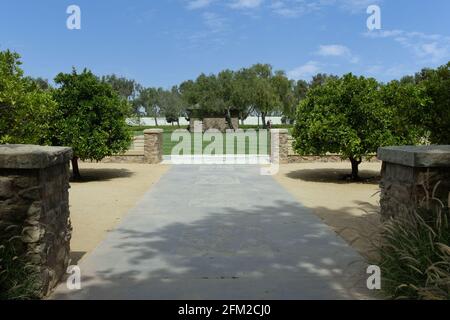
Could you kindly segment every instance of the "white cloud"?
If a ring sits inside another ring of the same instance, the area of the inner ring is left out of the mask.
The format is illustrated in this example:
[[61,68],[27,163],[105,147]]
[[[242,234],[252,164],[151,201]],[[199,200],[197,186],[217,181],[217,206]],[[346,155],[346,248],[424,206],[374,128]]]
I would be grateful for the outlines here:
[[371,76],[378,77],[382,77],[390,80],[393,79],[398,79],[406,75],[410,74],[414,74],[417,70],[417,68],[401,64],[396,65],[392,66],[386,66],[383,64],[375,64],[365,68],[365,73]]
[[318,54],[322,56],[346,56],[351,55],[350,49],[343,45],[339,45],[336,44],[332,45],[322,45],[319,47]]
[[272,0],[270,8],[273,12],[281,16],[290,18],[322,10],[328,7],[334,6],[351,13],[359,13],[366,10],[369,5],[378,4],[383,0]]
[[234,0],[233,3],[230,4],[230,7],[234,9],[252,9],[257,8],[261,6],[263,2],[263,0]]
[[293,69],[287,72],[287,76],[291,79],[297,80],[302,79],[308,79],[313,76],[320,72],[321,69],[319,63],[315,61],[310,61],[305,64],[296,68]]
[[203,21],[204,23],[209,30],[213,33],[217,33],[225,31],[227,27],[226,23],[226,19],[214,13],[210,12],[206,12],[202,14]]
[[211,3],[215,1],[216,0],[192,0],[188,2],[187,7],[187,8],[191,10],[200,9],[208,7]]
[[409,32],[401,30],[381,30],[379,31],[373,31],[365,33],[364,35],[369,38],[374,38],[391,39],[398,43],[405,48],[409,49],[416,57],[421,59],[426,62],[430,62],[434,63],[445,62],[450,59],[450,37],[437,34],[427,34],[420,32]]
[[448,46],[441,46],[440,43],[436,42],[431,42],[433,43],[427,43],[420,45],[417,49],[416,47],[418,56],[422,57],[426,57],[430,56],[432,60],[437,61],[439,61],[445,58],[446,60],[450,55]]
[[189,43],[189,48],[197,48],[201,47],[206,46],[210,49],[216,49],[225,45],[226,43],[226,36],[229,29],[229,25],[227,19],[215,13],[211,12],[204,12],[201,16],[203,21],[204,29],[198,31],[184,37]]
[[324,57],[341,57],[349,60],[350,62],[355,63],[359,62],[359,58],[353,54],[349,48],[343,45],[335,44],[331,44],[333,45],[320,45],[317,54]]
[[[347,12],[354,13],[365,11],[369,5],[380,3],[383,0],[228,0],[228,7],[235,9],[240,9],[251,10],[263,7],[282,17],[293,18],[305,14],[321,10],[325,8],[335,6]],[[190,10],[201,9],[211,6],[214,2],[218,2],[218,0],[182,0],[188,3],[186,7]]]
[[298,17],[298,16],[318,10],[323,6],[325,1],[326,2],[330,0],[307,1],[305,0],[273,0],[270,8],[274,13],[279,15],[283,17],[292,18]]
[[378,4],[383,1],[379,0],[339,0],[341,1],[336,1],[338,2],[340,7],[345,10],[352,13],[357,13],[363,11],[364,11],[369,7],[367,6],[374,5]]

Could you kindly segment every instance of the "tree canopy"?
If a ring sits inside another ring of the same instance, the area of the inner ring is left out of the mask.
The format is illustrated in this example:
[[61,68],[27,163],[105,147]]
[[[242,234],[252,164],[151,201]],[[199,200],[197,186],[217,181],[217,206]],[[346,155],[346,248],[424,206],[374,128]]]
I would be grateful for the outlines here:
[[339,154],[343,157],[350,159],[352,166],[352,179],[358,179],[358,167],[363,158],[375,153],[380,146],[412,144],[417,141],[418,135],[416,130],[407,130],[401,127],[404,121],[402,110],[415,107],[423,103],[420,93],[416,92],[415,87],[400,87],[399,82],[384,87],[372,78],[357,77],[348,73],[341,78],[328,79],[325,83],[310,90],[305,99],[301,102],[298,110],[294,132],[296,150],[302,155],[323,155],[329,152]]
[[53,96],[58,105],[53,117],[52,126],[53,132],[51,141],[53,145],[70,146],[74,152],[73,165],[75,178],[79,176],[77,160],[101,160],[105,157],[125,151],[129,146],[131,139],[130,132],[125,120],[129,113],[129,105],[124,99],[120,98],[117,92],[108,84],[99,80],[93,73],[87,70],[79,73],[74,69],[71,74],[59,73],[55,79],[58,88],[53,92]]
[[124,99],[128,101],[134,97],[140,86],[135,80],[129,79],[112,74],[113,75],[107,75],[102,77],[101,80],[106,83],[110,84],[115,91]]
[[186,110],[185,105],[181,97],[178,86],[174,86],[170,91],[168,90],[162,91],[159,98],[160,102],[161,110],[165,117],[168,123],[177,123],[179,126],[179,117],[185,116]]
[[273,113],[285,111],[293,115],[295,107],[295,97],[293,84],[282,71],[273,72],[272,67],[267,64],[257,64],[249,68],[244,68],[237,71],[225,70],[215,75],[213,74],[209,75],[201,74],[195,81],[191,80],[184,82],[180,85],[180,91],[182,98],[190,110],[197,115],[201,117],[209,114],[222,115],[229,117],[231,113],[237,113],[241,119],[247,118],[249,114],[255,113],[261,116],[265,126],[265,117]]
[[416,80],[419,85],[422,86],[426,94],[429,98],[429,102],[424,109],[422,108],[418,120],[428,132],[430,142],[434,144],[450,144],[450,61],[446,64],[436,69],[424,69],[421,73],[416,75]]
[[50,93],[42,89],[33,79],[24,77],[21,67],[20,56],[8,50],[6,51],[0,51],[0,143],[46,144],[49,140],[50,126],[50,118],[54,112],[56,105]]

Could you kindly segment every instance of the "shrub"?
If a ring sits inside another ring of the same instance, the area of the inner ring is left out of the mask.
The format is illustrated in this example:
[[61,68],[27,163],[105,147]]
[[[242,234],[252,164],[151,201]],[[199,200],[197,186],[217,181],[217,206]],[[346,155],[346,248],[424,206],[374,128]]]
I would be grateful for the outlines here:
[[15,143],[38,144],[45,144],[49,142],[50,126],[50,119],[56,107],[56,103],[52,99],[50,92],[42,89],[34,80],[24,77],[19,54],[8,51],[0,51],[0,143]]
[[74,178],[80,178],[77,159],[99,161],[108,156],[126,151],[131,141],[131,133],[125,119],[129,115],[130,107],[109,84],[102,82],[91,72],[87,70],[79,73],[75,70],[68,74],[61,73],[56,76],[55,83],[59,86],[53,92],[53,97],[58,105],[53,117],[52,144],[59,146],[70,146],[73,150],[74,155],[72,161]]
[[449,210],[438,199],[431,199],[424,205],[409,213],[388,221],[384,225],[381,236],[381,242],[378,249],[379,257],[379,264],[382,271],[383,290],[392,299],[415,299],[438,300],[450,299],[450,245]]

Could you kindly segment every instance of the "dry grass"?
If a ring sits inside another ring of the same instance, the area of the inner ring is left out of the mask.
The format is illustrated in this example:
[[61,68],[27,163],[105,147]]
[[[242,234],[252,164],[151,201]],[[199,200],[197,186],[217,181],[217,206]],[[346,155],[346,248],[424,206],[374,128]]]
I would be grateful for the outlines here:
[[450,299],[450,245],[449,210],[439,199],[432,198],[417,209],[385,222],[382,228],[380,240],[376,246],[379,256],[377,263],[382,268],[383,290],[391,299],[409,299],[442,300]]

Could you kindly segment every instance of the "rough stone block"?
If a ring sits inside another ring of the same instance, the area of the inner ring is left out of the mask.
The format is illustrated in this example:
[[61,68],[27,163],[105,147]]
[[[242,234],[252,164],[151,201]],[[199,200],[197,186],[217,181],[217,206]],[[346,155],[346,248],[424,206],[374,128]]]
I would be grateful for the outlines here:
[[163,129],[149,129],[144,131],[144,139],[145,143],[144,150],[144,158],[146,163],[157,164],[162,162],[163,154]]
[[4,198],[0,198],[0,245],[5,244],[12,236],[18,239],[14,244],[17,254],[25,259],[38,274],[40,282],[40,290],[39,295],[44,296],[51,291],[64,274],[69,260],[71,231],[68,201],[68,193],[70,172],[68,163],[72,156],[72,151],[68,148],[31,146],[21,145],[1,145],[0,150],[0,194]]
[[449,194],[450,190],[450,146],[423,146],[415,147],[408,146],[404,147],[394,147],[380,148],[378,152],[378,157],[383,160],[382,173],[382,179],[380,183],[381,192],[380,196],[381,212],[382,217],[387,219],[398,215],[405,212],[410,212],[432,197],[441,200],[444,205],[448,205]]
[[13,183],[12,185],[13,179],[9,177],[0,177],[0,199],[7,199],[13,197],[14,193],[13,188]]

